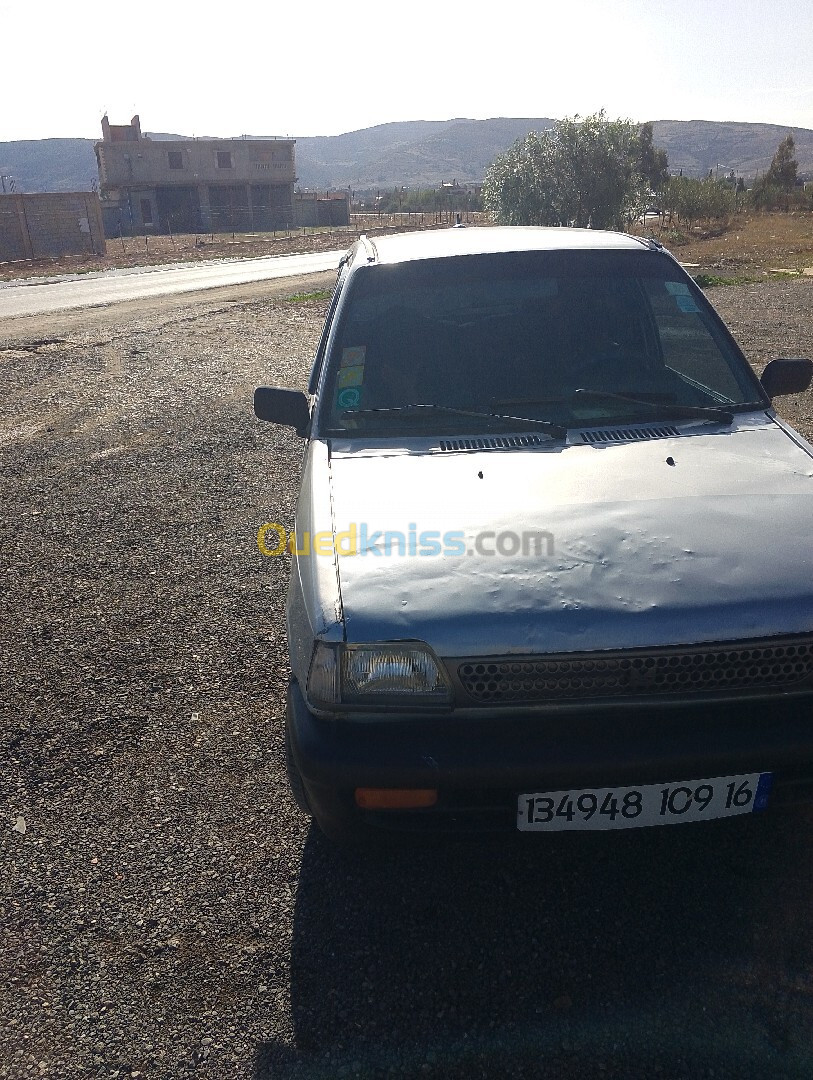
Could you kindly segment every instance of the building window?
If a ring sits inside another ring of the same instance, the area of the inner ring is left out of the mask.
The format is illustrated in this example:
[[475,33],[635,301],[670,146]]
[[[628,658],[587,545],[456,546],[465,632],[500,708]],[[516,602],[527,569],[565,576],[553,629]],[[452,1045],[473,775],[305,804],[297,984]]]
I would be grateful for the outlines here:
[[142,221],[144,225],[149,225],[153,224],[152,205],[151,200],[147,198],[142,198],[140,201]]
[[179,170],[183,169],[183,157],[181,151],[168,151],[168,162],[170,170]]
[[232,169],[232,155],[230,151],[217,151],[217,169]]

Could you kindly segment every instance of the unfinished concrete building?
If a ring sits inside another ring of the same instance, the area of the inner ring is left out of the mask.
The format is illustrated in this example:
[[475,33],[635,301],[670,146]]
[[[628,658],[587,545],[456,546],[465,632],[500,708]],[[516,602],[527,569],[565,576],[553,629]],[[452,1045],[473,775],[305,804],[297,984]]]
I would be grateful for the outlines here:
[[203,139],[175,140],[153,139],[142,135],[139,118],[136,114],[128,125],[111,125],[106,115],[102,120],[103,139],[95,144],[106,236],[160,233],[268,231],[287,227],[294,223],[295,139]]

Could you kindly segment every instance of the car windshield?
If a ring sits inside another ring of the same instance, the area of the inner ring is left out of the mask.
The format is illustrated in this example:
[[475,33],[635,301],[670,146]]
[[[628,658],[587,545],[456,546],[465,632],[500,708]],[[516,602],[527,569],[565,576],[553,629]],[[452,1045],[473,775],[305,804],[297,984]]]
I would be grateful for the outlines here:
[[757,381],[703,296],[667,255],[645,250],[507,253],[453,257],[360,268],[353,276],[333,339],[320,393],[319,427],[331,433],[377,434],[534,428],[548,420],[552,439],[567,428],[614,420],[690,418],[730,423],[732,410],[761,400]]

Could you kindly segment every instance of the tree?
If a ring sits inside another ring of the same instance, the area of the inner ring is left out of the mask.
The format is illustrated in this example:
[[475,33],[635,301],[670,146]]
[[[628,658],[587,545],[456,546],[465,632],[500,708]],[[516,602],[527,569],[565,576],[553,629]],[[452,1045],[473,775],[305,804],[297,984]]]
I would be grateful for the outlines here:
[[697,179],[674,175],[669,181],[662,198],[664,212],[691,227],[695,221],[725,221],[736,209],[736,197],[735,188],[725,180],[715,180],[713,176]]
[[500,223],[515,225],[568,225],[602,228],[620,227],[639,212],[651,191],[662,185],[666,175],[667,158],[664,152],[652,148],[652,125],[639,126],[628,120],[608,120],[603,110],[591,116],[566,118],[543,132],[531,132],[494,161],[487,172],[483,188],[483,202]]
[[792,134],[789,134],[779,145],[766,175],[766,182],[782,189],[788,195],[796,185],[798,165],[795,155],[795,144]]
[[639,170],[642,177],[649,185],[649,190],[653,193],[661,193],[669,182],[668,157],[666,150],[653,147],[653,123],[644,123],[639,130]]
[[795,143],[791,133],[779,145],[766,174],[756,180],[752,192],[752,197],[755,207],[762,209],[771,209],[781,205],[788,210],[790,195],[796,184],[798,168],[798,164],[795,154]]

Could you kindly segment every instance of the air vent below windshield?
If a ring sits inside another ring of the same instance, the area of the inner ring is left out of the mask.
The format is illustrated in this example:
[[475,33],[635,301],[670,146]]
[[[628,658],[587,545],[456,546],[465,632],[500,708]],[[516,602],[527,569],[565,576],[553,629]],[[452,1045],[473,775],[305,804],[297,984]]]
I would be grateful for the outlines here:
[[650,426],[649,427],[631,428],[598,429],[581,432],[582,441],[589,444],[612,443],[642,441],[679,436],[679,431],[673,426]]
[[519,435],[515,436],[496,436],[442,440],[439,445],[442,452],[451,452],[473,450],[512,449],[547,445],[545,444],[550,441],[535,435]]

